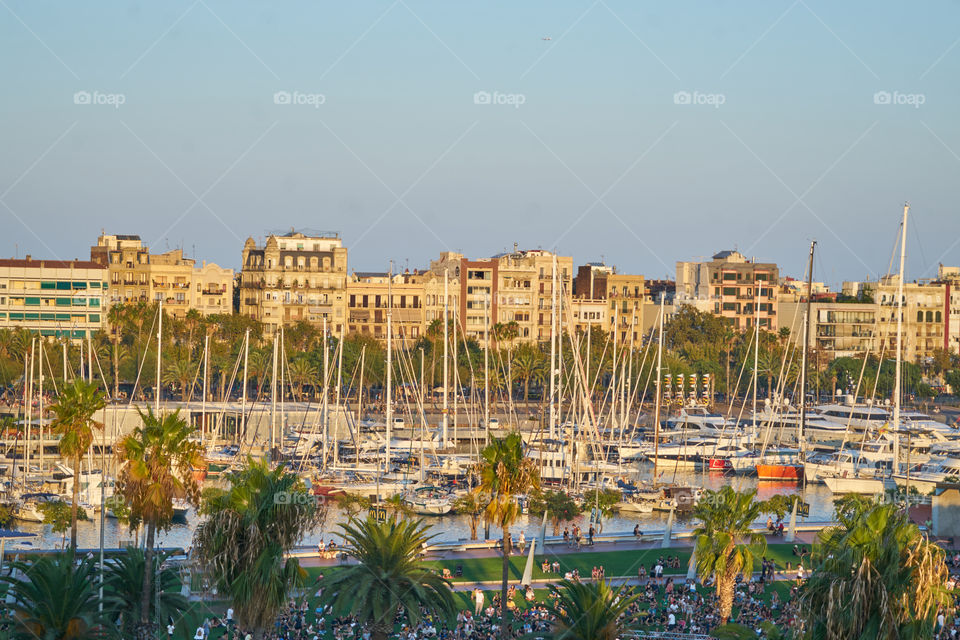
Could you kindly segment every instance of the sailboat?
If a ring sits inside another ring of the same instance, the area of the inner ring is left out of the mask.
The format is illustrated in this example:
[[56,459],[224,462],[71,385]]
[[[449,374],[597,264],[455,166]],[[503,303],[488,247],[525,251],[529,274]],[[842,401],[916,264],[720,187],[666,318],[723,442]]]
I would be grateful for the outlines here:
[[[903,296],[906,232],[909,209],[909,205],[905,203],[901,228],[899,278],[897,296],[896,362],[894,386],[894,404],[892,421],[893,441],[893,454],[892,467],[895,479],[898,476],[901,420],[902,342]],[[832,493],[842,494],[849,493],[872,494],[882,494],[888,486],[889,481],[876,473],[859,468],[852,473],[839,470],[833,474],[821,477]]]
[[[806,380],[807,359],[810,337],[813,263],[816,241],[811,241],[808,266],[806,308],[804,313],[803,330],[803,348],[802,352],[799,390],[800,396],[800,418],[797,435],[800,447],[795,459],[783,462],[761,462],[756,465],[756,472],[759,480],[793,481],[799,481],[803,475],[804,430],[807,416],[806,405]],[[756,406],[753,413],[756,415]]]

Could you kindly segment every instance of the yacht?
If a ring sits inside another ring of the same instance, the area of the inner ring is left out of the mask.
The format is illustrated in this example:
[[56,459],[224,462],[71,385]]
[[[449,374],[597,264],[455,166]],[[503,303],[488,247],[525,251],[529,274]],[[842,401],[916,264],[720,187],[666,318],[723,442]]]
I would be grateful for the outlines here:
[[445,515],[449,513],[453,510],[454,497],[450,492],[435,486],[425,486],[416,488],[412,493],[406,495],[403,500],[417,515]]

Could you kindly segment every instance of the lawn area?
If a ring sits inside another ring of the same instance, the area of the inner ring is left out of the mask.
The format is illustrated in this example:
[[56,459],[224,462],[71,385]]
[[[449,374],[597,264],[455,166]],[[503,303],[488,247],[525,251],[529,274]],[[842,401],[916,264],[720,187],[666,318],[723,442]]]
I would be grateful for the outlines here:
[[[607,578],[626,576],[635,577],[639,567],[642,563],[649,573],[659,557],[678,556],[680,560],[680,569],[665,569],[665,575],[686,575],[691,552],[690,547],[681,548],[632,550],[600,552],[585,551],[574,553],[550,554],[549,549],[546,558],[551,562],[560,562],[560,575],[541,572],[541,564],[544,558],[543,554],[536,554],[533,578],[557,580],[566,572],[578,569],[581,576],[588,579],[594,566],[604,566]],[[502,557],[489,557],[458,560],[430,561],[424,563],[440,572],[445,567],[453,574],[457,566],[462,566],[463,577],[451,579],[453,583],[499,580],[502,574]],[[792,554],[793,544],[774,544],[767,547],[766,557],[775,561],[778,569],[785,568],[786,561],[796,566],[797,558]],[[527,556],[514,555],[510,558],[509,575],[512,582],[521,579]]]

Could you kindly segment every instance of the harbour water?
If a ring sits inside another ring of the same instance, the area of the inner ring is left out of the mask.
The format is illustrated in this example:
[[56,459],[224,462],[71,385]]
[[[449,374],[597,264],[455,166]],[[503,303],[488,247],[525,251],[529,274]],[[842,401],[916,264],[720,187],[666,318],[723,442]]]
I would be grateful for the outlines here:
[[[724,475],[719,473],[678,471],[675,482],[696,485],[715,490],[728,483],[738,490],[757,489],[757,499],[766,500],[777,494],[800,495],[802,500],[810,505],[810,514],[807,520],[818,522],[831,520],[833,515],[833,496],[825,485],[790,482],[759,481],[754,477]],[[663,531],[668,515],[665,511],[647,514],[614,515],[603,523],[604,532],[629,532],[638,523],[642,531]],[[451,542],[470,538],[469,518],[458,515],[449,515],[441,517],[424,516],[424,520],[431,525],[437,541]],[[7,550],[43,548],[47,549],[58,548],[61,542],[61,535],[50,532],[50,526],[33,523],[20,523],[17,528],[22,531],[38,535],[34,539],[23,542],[8,542]],[[188,515],[185,523],[174,523],[169,530],[158,535],[158,544],[163,547],[189,548],[199,518],[192,510]],[[345,522],[349,516],[332,506],[322,527],[304,540],[302,545],[315,546],[320,542],[338,538],[339,524]],[[114,548],[133,540],[133,536],[114,519],[106,518],[104,532],[105,548]],[[99,547],[99,514],[95,514],[93,521],[80,522],[78,526],[78,545],[82,548]],[[539,535],[542,519],[524,514],[512,529],[514,536],[523,531],[527,539]],[[678,515],[674,530],[689,528],[693,524]],[[588,511],[579,517],[578,523],[585,529],[591,517]],[[500,531],[491,527],[489,534],[491,539],[499,539]],[[663,481],[674,481],[673,473],[663,475]],[[478,535],[483,538],[483,524]],[[552,532],[548,523],[548,536]]]

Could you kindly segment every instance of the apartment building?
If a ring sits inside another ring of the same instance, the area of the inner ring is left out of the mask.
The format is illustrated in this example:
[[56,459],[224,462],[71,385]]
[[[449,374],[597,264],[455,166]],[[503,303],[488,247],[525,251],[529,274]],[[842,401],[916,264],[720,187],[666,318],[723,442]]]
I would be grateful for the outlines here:
[[[817,360],[824,366],[838,357],[861,357],[865,354],[873,353],[877,356],[878,308],[875,303],[848,303],[832,301],[813,301],[810,306],[812,322],[810,329],[810,348],[818,354]],[[785,300],[781,298],[779,306],[781,327],[791,328],[790,340],[798,345],[804,341],[803,328],[803,315],[806,309],[805,300]]]
[[[946,284],[927,282],[908,282],[903,285],[902,316],[902,333],[903,341],[902,356],[905,361],[914,362],[932,356],[935,349],[943,348],[946,339],[945,330],[946,305],[948,304]],[[876,336],[878,348],[882,348],[887,356],[891,356],[896,352],[897,326],[897,296],[899,275],[884,276],[877,282],[843,282],[842,292],[845,297],[869,301],[876,306],[877,320]]]
[[355,272],[348,277],[346,290],[347,300],[347,332],[367,335],[385,342],[387,334],[387,314],[391,316],[391,331],[396,346],[412,346],[425,332],[424,285],[408,273],[392,274],[385,272]]
[[289,325],[304,321],[319,325],[326,319],[328,330],[338,336],[345,330],[347,323],[347,250],[336,232],[301,232],[293,230],[283,235],[269,235],[261,247],[252,238],[248,238],[243,249],[240,282],[240,313],[256,319],[264,324],[267,333],[272,334],[282,325]]
[[182,250],[177,249],[158,254],[151,254],[138,235],[123,235],[101,234],[96,245],[90,248],[91,261],[108,268],[110,286],[109,303],[152,302],[163,301],[165,312],[181,319],[193,308],[205,315],[228,314],[232,312],[234,273],[232,269],[222,268],[215,264],[203,262],[199,269],[194,259],[184,257]]
[[960,353],[960,267],[946,267],[940,264],[938,271],[937,282],[944,286],[944,309],[943,313],[944,323],[944,348],[955,354]]
[[108,270],[103,266],[91,261],[34,260],[29,254],[25,259],[0,259],[0,327],[27,329],[49,337],[82,340],[103,328],[107,304],[108,286]]
[[778,303],[779,269],[775,263],[759,263],[749,259],[737,251],[722,251],[712,256],[710,261],[677,262],[676,304],[692,303],[696,301],[712,303],[712,313],[725,319],[737,330],[746,330],[752,327],[759,307],[759,325],[770,332],[778,329],[777,307]]
[[564,325],[567,321],[564,315],[569,307],[572,296],[572,256],[556,256],[551,252],[543,250],[520,250],[515,248],[513,252],[499,254],[487,259],[469,260],[458,254],[447,254],[430,269],[452,264],[459,257],[457,276],[459,280],[459,318],[461,329],[469,337],[482,342],[488,334],[492,337],[495,326],[514,323],[518,342],[533,341],[543,342],[550,339],[551,314],[553,294],[554,266],[556,262],[557,310]]
[[629,341],[634,346],[640,346],[644,332],[644,306],[651,301],[644,276],[618,273],[616,268],[600,263],[588,263],[579,267],[573,285],[575,298],[583,300],[603,300],[606,306],[604,329],[608,332],[616,330],[621,344]]

